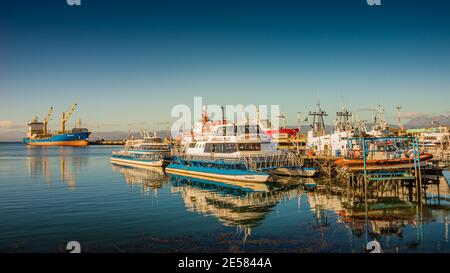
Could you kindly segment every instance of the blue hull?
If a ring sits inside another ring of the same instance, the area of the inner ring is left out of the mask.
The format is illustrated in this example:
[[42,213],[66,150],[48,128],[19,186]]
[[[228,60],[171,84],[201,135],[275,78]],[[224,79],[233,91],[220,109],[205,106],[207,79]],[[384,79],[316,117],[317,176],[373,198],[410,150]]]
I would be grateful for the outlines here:
[[166,172],[169,173],[176,174],[185,176],[196,177],[201,177],[206,178],[210,180],[218,181],[227,180],[247,182],[265,182],[269,179],[269,175],[263,172],[256,172],[248,170],[240,169],[224,169],[215,167],[197,166],[193,166],[175,163],[167,165]]
[[84,146],[88,144],[87,140],[91,132],[79,132],[77,133],[69,133],[54,135],[50,137],[33,139],[27,138],[23,138],[23,143],[30,144],[28,145],[45,146]]

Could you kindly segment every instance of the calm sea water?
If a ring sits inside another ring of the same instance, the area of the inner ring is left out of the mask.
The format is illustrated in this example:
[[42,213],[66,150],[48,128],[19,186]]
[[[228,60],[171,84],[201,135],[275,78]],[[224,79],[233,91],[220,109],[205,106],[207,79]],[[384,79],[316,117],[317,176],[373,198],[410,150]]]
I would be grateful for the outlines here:
[[[450,193],[447,181],[442,178],[439,185],[429,186],[424,204],[419,206],[413,201],[411,189],[399,187],[378,189],[371,200],[375,200],[367,215],[361,207],[361,200],[340,183],[329,187],[320,181],[306,180],[282,180],[278,184],[250,185],[246,188],[223,184],[216,184],[166,176],[162,170],[140,169],[114,166],[109,163],[110,152],[121,147],[90,146],[85,148],[55,147],[30,147],[20,144],[0,144],[0,252],[65,252],[66,243],[74,240],[81,243],[83,252],[168,252],[178,251],[197,252],[203,251],[220,252],[262,251],[287,252],[363,252],[367,241],[376,238],[385,252],[450,252],[448,224],[450,217]],[[307,186],[317,182],[317,189]]]

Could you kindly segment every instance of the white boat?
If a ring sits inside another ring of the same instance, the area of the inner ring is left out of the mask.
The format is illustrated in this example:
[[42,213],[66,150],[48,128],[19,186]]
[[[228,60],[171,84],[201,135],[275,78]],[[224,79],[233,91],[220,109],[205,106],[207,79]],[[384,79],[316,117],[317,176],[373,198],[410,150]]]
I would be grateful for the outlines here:
[[374,120],[371,126],[371,131],[368,131],[367,134],[368,135],[372,137],[386,137],[390,135],[389,125],[387,121],[384,119],[383,115],[384,109],[382,109],[379,105],[374,116]]
[[344,155],[348,152],[348,138],[357,136],[366,132],[366,128],[363,121],[349,120],[352,114],[344,108],[336,114],[335,131],[330,134],[325,134],[325,127],[323,117],[327,115],[325,112],[320,109],[320,105],[317,104],[318,110],[309,114],[309,115],[313,116],[312,129],[308,132],[307,141],[307,146],[310,151],[310,153],[319,156],[334,156],[338,157]]
[[116,164],[130,166],[138,166],[157,167],[161,167],[165,165],[165,160],[170,157],[171,149],[170,144],[163,143],[161,139],[155,133],[151,138],[147,130],[142,130],[143,139],[129,139],[125,142],[124,149],[119,151],[113,151],[111,158],[111,162]]
[[283,168],[288,170],[292,168],[289,175],[295,175],[295,167],[301,168],[300,160],[294,155],[286,151],[278,150],[275,143],[271,142],[271,138],[262,130],[258,124],[243,123],[237,124],[227,124],[224,121],[223,124],[213,126],[212,130],[208,134],[187,136],[183,141],[184,148],[184,152],[174,158],[172,163],[167,166],[166,171],[168,173],[207,179],[217,181],[265,182],[269,180],[270,174],[278,169]]

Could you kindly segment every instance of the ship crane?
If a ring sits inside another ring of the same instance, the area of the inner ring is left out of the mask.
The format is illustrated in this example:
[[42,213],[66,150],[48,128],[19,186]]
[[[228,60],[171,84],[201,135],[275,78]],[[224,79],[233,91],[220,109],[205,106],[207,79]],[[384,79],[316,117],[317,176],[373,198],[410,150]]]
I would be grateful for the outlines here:
[[401,116],[400,114],[401,106],[396,106],[397,114],[397,121],[400,131],[404,131],[404,128],[401,122]]
[[64,111],[62,114],[62,133],[66,132],[65,131],[65,125],[68,120],[72,114],[75,110],[77,106],[77,103],[76,103],[74,104],[73,104],[71,108],[65,113]]
[[43,124],[44,124],[44,128],[43,132],[44,136],[47,136],[48,134],[48,123],[50,119],[50,117],[53,111],[53,107],[50,107],[50,108],[47,115],[44,119]]

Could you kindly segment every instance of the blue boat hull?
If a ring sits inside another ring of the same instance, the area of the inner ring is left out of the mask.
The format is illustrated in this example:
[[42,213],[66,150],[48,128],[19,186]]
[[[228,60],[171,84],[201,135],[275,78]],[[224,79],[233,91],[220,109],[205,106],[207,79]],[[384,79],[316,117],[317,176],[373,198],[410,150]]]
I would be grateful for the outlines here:
[[182,164],[172,163],[165,168],[167,173],[180,175],[197,178],[205,178],[209,180],[218,181],[230,181],[253,182],[265,182],[271,177],[267,174],[262,172],[256,172],[248,170],[234,169],[224,169],[207,167],[199,166],[191,166]]
[[23,138],[23,143],[34,146],[84,146],[88,145],[88,138],[91,132],[80,132],[78,133],[69,133],[54,135],[50,137],[44,138],[37,138],[33,139],[29,138]]

